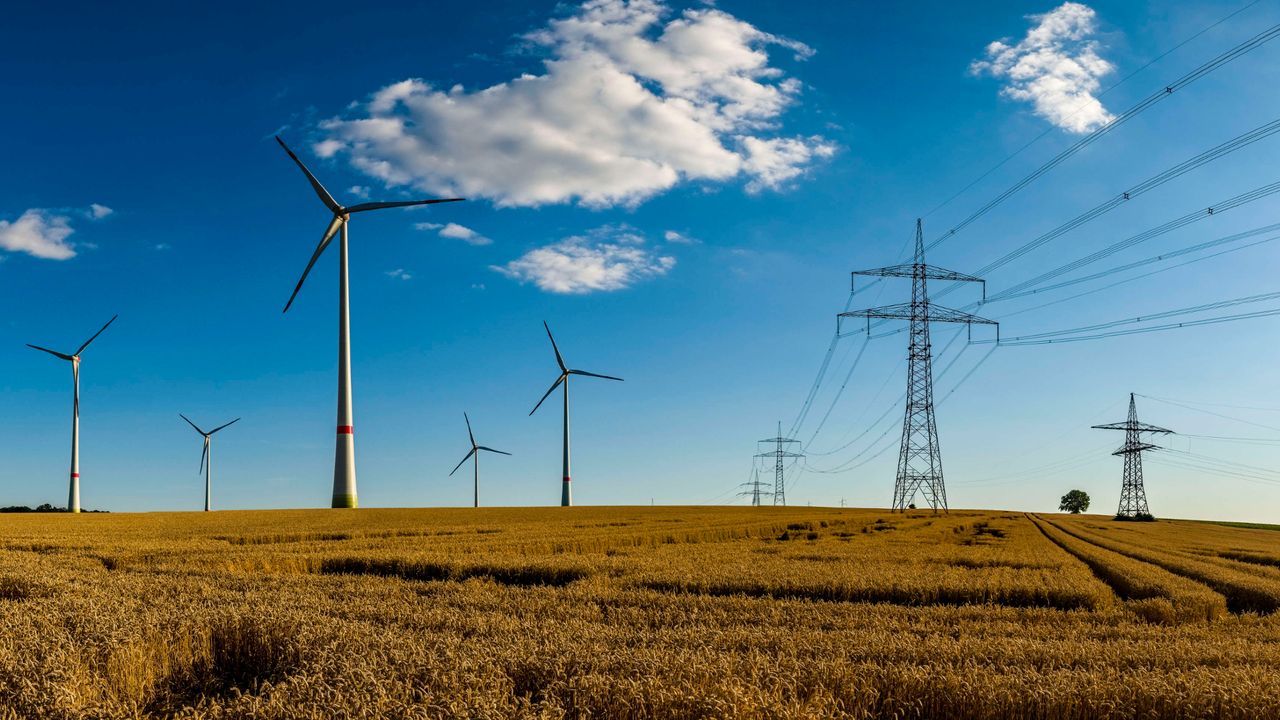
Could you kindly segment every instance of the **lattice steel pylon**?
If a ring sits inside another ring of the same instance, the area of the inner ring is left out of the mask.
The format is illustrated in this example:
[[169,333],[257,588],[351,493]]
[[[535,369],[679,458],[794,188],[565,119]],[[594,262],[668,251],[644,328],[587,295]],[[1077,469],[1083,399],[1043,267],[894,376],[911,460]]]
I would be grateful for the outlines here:
[[1124,422],[1090,426],[1094,429],[1125,430],[1125,445],[1111,454],[1124,457],[1124,464],[1121,496],[1116,518],[1151,518],[1145,492],[1141,459],[1141,453],[1148,450],[1159,449],[1159,446],[1142,441],[1141,433],[1164,434],[1172,434],[1174,431],[1138,421],[1134,394],[1130,393],[1128,419]]
[[779,420],[778,425],[778,435],[773,438],[769,438],[758,441],[758,443],[768,443],[777,446],[774,450],[756,454],[755,458],[775,458],[775,481],[773,487],[773,504],[786,506],[785,491],[785,477],[784,458],[801,458],[805,456],[801,453],[789,450],[790,445],[800,441],[783,437],[781,430],[781,424]]
[[913,263],[853,272],[850,276],[908,277],[912,279],[912,302],[841,313],[837,316],[838,332],[843,318],[866,318],[868,334],[872,319],[906,319],[910,324],[909,361],[905,412],[892,510],[904,511],[913,503],[916,493],[921,491],[934,511],[948,509],[933,401],[930,334],[929,327],[931,322],[946,322],[995,325],[999,341],[998,323],[985,318],[929,303],[926,280],[934,280],[982,283],[985,301],[985,281],[980,278],[925,264],[922,221],[917,218],[914,259]]
[[768,488],[769,484],[760,480],[759,471],[758,467],[753,469],[753,480],[742,485],[748,489],[737,494],[740,496],[751,496],[751,506],[760,506],[762,495],[767,493],[762,493],[762,488]]

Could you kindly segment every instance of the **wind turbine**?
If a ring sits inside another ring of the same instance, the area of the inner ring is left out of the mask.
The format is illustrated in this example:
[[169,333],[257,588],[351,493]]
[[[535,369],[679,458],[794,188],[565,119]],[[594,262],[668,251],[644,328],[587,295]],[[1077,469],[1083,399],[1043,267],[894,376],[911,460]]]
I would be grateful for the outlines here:
[[208,432],[204,431],[183,414],[179,413],[180,417],[184,420],[203,436],[203,448],[200,469],[206,476],[205,493],[205,503],[204,510],[207,512],[211,510],[211,436],[217,432],[237,422],[240,418],[235,419]]
[[70,361],[72,365],[74,389],[72,438],[68,512],[80,513],[79,436],[79,379],[80,355],[119,315],[114,315],[101,329],[86,341],[73,354],[66,354],[31,344],[27,346],[50,354],[63,360]]
[[458,201],[463,198],[436,199],[384,202],[368,202],[346,207],[338,203],[280,137],[276,135],[276,140],[306,176],[317,196],[332,213],[332,218],[283,311],[287,312],[316,261],[329,245],[335,234],[340,230],[339,281],[339,366],[336,448],[332,508],[353,508],[357,506],[356,476],[354,453],[352,397],[350,367],[350,345],[348,283],[348,226],[351,214],[381,209],[406,207]]
[[510,456],[510,453],[483,446],[479,446],[476,442],[469,422],[469,418],[464,411],[464,419],[466,422],[471,445],[471,449],[451,472],[449,475],[452,476],[462,465],[469,458],[474,457],[473,465],[474,467],[474,507],[479,507],[478,502],[478,457],[481,450]]
[[567,507],[572,505],[572,497],[570,479],[570,433],[568,380],[571,375],[578,375],[618,381],[623,381],[621,378],[567,368],[547,324],[544,320],[544,326],[555,352],[556,360],[561,372],[556,380],[529,414],[531,416],[557,387],[563,383],[564,416],[563,421],[563,477],[561,505]]

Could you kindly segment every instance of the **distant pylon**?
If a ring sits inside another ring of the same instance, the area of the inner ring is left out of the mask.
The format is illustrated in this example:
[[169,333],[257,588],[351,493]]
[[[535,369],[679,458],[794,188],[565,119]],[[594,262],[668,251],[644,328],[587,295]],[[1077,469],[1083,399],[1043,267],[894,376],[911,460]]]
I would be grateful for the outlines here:
[[979,278],[925,264],[922,221],[917,218],[914,263],[853,272],[851,276],[908,277],[912,278],[912,298],[909,302],[838,314],[838,322],[847,317],[865,318],[869,335],[871,319],[904,319],[910,322],[909,358],[906,403],[892,510],[904,511],[913,503],[916,493],[921,491],[934,510],[948,509],[934,409],[931,365],[930,322],[976,323],[996,325],[998,338],[998,323],[975,315],[929,303],[926,283],[928,279],[982,283],[985,301],[985,281]]
[[1124,456],[1122,491],[1117,516],[1126,518],[1151,517],[1144,489],[1141,453],[1147,450],[1159,449],[1159,446],[1141,441],[1141,433],[1170,434],[1174,431],[1137,421],[1135,395],[1131,392],[1127,420],[1123,422],[1091,426],[1095,429],[1124,430],[1126,434],[1124,445],[1111,454]]
[[769,483],[761,482],[758,468],[753,468],[753,478],[751,482],[745,483],[742,485],[748,489],[738,494],[741,496],[751,496],[751,506],[760,506],[762,495],[761,489],[767,487]]
[[784,458],[801,458],[805,456],[801,453],[791,451],[787,449],[791,444],[798,443],[798,440],[783,437],[781,430],[781,425],[779,420],[778,425],[778,435],[773,438],[766,438],[757,442],[776,445],[774,450],[759,453],[754,457],[761,458],[775,458],[775,481],[773,487],[773,504],[786,506],[785,489],[785,481]]

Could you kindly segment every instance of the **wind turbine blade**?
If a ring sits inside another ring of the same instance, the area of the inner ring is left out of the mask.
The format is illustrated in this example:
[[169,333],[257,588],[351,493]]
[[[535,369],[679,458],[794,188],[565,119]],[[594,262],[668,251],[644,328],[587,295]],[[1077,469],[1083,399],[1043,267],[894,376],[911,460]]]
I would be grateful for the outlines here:
[[345,209],[346,213],[357,213],[367,211],[390,208],[418,206],[443,203],[456,202],[466,200],[463,198],[448,198],[446,199],[434,199],[407,201],[373,202],[361,203]]
[[207,473],[207,468],[206,461],[209,449],[209,440],[206,435],[203,445],[202,456],[200,462],[200,467],[199,472],[203,473]]
[[477,450],[482,450],[491,452],[510,456],[512,454],[508,452],[498,450],[484,446],[477,446]]
[[477,450],[473,447],[466,455],[450,473],[449,476],[451,476],[455,473],[457,469],[461,467],[463,463],[473,455]]
[[49,349],[31,344],[27,344],[28,347],[42,351],[53,355],[61,359],[70,361],[72,360],[72,356]]
[[469,418],[464,411],[464,419],[466,422],[470,441],[473,448],[477,445],[476,444],[469,421]]
[[118,315],[114,315],[99,331],[81,345],[74,355],[78,355],[82,352],[111,324],[118,318]]
[[568,370],[564,363],[548,324],[544,320],[544,327],[553,346],[553,349],[555,353],[557,362],[562,372],[567,372]]
[[202,435],[208,435],[193,422],[191,420],[181,413],[179,413],[180,417],[186,421],[190,425],[199,433]]
[[331,195],[298,157],[284,142],[278,135],[275,139],[305,174],[317,195],[321,200],[330,210],[336,214],[342,212],[342,207]]
[[599,374],[578,370],[569,370],[568,373],[578,375],[593,377],[618,381],[623,381],[623,379],[617,377]]
[[562,374],[557,379],[543,397],[542,397],[529,414],[531,417],[546,399],[566,378],[566,374]]
[[210,431],[208,434],[211,435],[239,421],[242,418],[237,418],[229,422]]
[[309,273],[320,256],[329,245],[340,225],[343,220],[339,217],[335,216],[328,227],[298,282],[290,298],[282,312],[287,312],[292,303],[296,297]]

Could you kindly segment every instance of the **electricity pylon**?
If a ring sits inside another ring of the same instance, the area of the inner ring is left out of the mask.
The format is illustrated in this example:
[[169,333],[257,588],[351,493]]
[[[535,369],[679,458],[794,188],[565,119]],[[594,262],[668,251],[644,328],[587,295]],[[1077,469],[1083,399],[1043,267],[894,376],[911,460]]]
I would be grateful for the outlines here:
[[744,484],[741,486],[749,489],[739,493],[739,496],[751,496],[751,506],[761,506],[761,501],[762,493],[761,489],[769,487],[769,484],[760,480],[759,472],[759,468],[753,468],[753,480]]
[[934,511],[948,509],[934,410],[929,326],[931,322],[945,322],[996,325],[998,338],[998,322],[930,303],[927,294],[927,279],[982,283],[985,302],[985,281],[979,278],[925,264],[922,221],[917,218],[914,263],[853,272],[851,276],[908,277],[912,279],[912,301],[838,314],[838,332],[841,319],[851,317],[866,318],[868,335],[872,319],[904,319],[910,322],[909,362],[905,413],[892,510],[904,512],[913,501],[917,492],[921,490]]
[[754,457],[761,458],[775,458],[775,480],[773,488],[773,504],[785,506],[786,502],[785,493],[784,458],[801,458],[805,456],[801,453],[789,451],[790,444],[800,443],[798,440],[783,437],[781,431],[781,425],[779,420],[778,425],[778,435],[773,438],[769,438],[758,441],[758,443],[768,443],[776,446],[774,450],[759,453]]
[[1127,420],[1123,422],[1091,426],[1094,429],[1125,430],[1125,445],[1111,454],[1124,457],[1122,491],[1116,518],[1143,519],[1151,518],[1145,493],[1141,459],[1141,453],[1147,450],[1159,449],[1159,446],[1142,441],[1141,433],[1170,434],[1174,431],[1137,421],[1135,394],[1131,393]]

